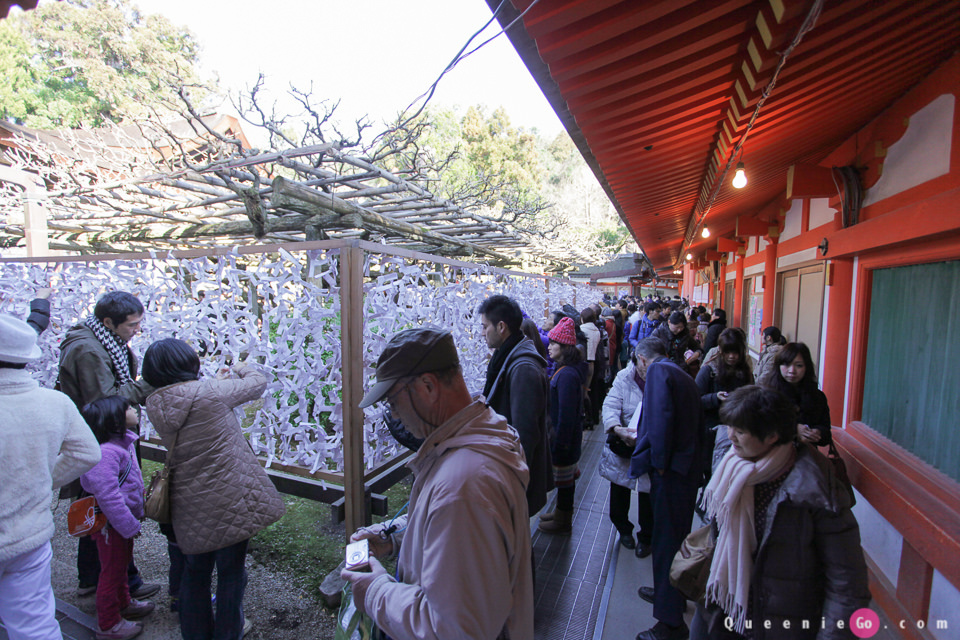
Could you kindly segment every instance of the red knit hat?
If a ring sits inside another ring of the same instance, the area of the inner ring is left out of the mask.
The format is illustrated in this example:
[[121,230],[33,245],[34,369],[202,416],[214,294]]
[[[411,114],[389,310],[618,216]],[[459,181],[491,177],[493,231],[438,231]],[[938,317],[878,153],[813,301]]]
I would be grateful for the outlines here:
[[572,319],[568,317],[563,317],[548,334],[549,340],[562,344],[576,346],[576,336],[574,323]]

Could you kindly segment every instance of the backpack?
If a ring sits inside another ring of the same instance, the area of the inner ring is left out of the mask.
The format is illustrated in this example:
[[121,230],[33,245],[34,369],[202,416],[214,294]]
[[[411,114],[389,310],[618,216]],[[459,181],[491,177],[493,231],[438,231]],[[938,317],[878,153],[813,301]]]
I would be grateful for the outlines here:
[[595,366],[595,376],[599,376],[604,382],[609,382],[608,378],[610,369],[609,362],[609,337],[604,326],[597,325],[600,333],[600,340],[597,347],[594,366]]
[[597,325],[600,333],[600,341],[597,348],[596,357],[597,361],[602,360],[605,366],[609,361],[609,336],[605,328],[605,327]]

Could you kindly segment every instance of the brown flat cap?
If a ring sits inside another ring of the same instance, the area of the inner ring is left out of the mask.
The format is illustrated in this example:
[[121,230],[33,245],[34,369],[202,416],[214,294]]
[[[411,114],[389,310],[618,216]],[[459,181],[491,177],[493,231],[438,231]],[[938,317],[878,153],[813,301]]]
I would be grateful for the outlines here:
[[415,328],[399,332],[392,337],[378,359],[376,370],[377,382],[363,398],[359,405],[360,408],[365,408],[381,400],[398,379],[409,376],[446,369],[459,364],[459,358],[452,335],[449,331],[433,328]]

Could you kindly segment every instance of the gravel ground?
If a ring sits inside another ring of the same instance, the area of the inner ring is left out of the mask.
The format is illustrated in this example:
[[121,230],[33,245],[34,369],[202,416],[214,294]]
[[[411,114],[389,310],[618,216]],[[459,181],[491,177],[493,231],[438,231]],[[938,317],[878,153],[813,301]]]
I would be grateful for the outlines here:
[[[273,640],[332,639],[334,635],[334,614],[325,608],[317,595],[311,594],[299,586],[294,578],[259,562],[248,554],[247,565],[249,580],[244,599],[244,613],[253,623],[252,631],[246,636],[247,640],[269,639]],[[169,599],[166,588],[169,563],[166,551],[166,541],[155,522],[146,520],[142,536],[135,541],[134,558],[145,581],[162,584],[164,588],[152,599],[157,605],[157,609],[145,619],[145,631],[138,637],[144,640],[178,640],[180,636],[177,614],[169,612]],[[54,559],[52,565],[52,584],[56,596],[95,618],[95,600],[93,596],[80,597],[76,595],[77,582],[76,561],[77,541],[66,534],[66,516],[68,501],[60,501],[55,508],[56,533],[52,540]]]

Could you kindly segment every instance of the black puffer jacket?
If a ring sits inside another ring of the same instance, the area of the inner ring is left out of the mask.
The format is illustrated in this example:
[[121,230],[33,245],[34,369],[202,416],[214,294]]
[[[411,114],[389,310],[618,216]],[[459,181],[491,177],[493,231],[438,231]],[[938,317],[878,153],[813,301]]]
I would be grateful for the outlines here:
[[803,383],[795,386],[788,383],[781,377],[778,369],[774,366],[774,371],[763,380],[760,384],[779,391],[791,399],[798,408],[798,423],[807,425],[819,431],[821,437],[818,446],[829,446],[832,442],[831,421],[829,408],[827,399],[824,393],[817,387],[815,382]]
[[[830,462],[820,453],[808,445],[798,445],[796,463],[767,509],[766,526],[757,550],[751,584],[750,616],[753,640],[830,640],[854,638],[848,627],[853,612],[868,605],[871,597],[868,587],[866,566],[860,542],[859,526],[851,510],[851,495],[835,475]],[[723,615],[718,608],[712,607],[707,611],[722,629]],[[803,620],[809,620],[808,630],[803,628]],[[764,629],[765,620],[770,622],[770,630]],[[843,630],[836,627],[839,621],[843,622]],[[783,627],[789,619],[789,630]]]
[[743,372],[739,370],[737,376],[729,380],[725,384],[721,384],[719,377],[719,359],[724,356],[719,355],[701,367],[696,378],[696,382],[701,395],[701,405],[704,411],[706,429],[712,429],[720,423],[719,411],[721,404],[717,394],[722,391],[731,392],[743,386],[755,383],[752,375],[749,371]]
[[675,335],[670,331],[669,323],[665,322],[659,325],[651,336],[658,338],[665,346],[668,358],[678,365],[686,372],[691,373],[691,367],[686,364],[684,354],[687,350],[702,351],[700,344],[694,339],[688,329],[684,328],[679,334]]
[[818,430],[821,435],[819,446],[829,446],[832,442],[831,420],[827,398],[824,393],[815,387],[799,389],[797,401],[799,409],[799,423],[807,425]]
[[703,346],[704,348],[704,352],[707,352],[718,344],[718,339],[723,330],[727,328],[727,320],[713,319],[708,325],[706,337],[705,337]]
[[748,371],[738,372],[738,376],[721,385],[719,378],[719,359],[723,356],[718,352],[717,356],[701,367],[696,377],[696,383],[701,395],[701,406],[704,412],[706,431],[706,445],[704,449],[704,468],[708,471],[707,478],[711,475],[713,470],[731,445],[724,426],[718,431],[714,428],[720,424],[719,410],[721,405],[717,393],[721,391],[731,392],[741,387],[754,382],[752,374]]

